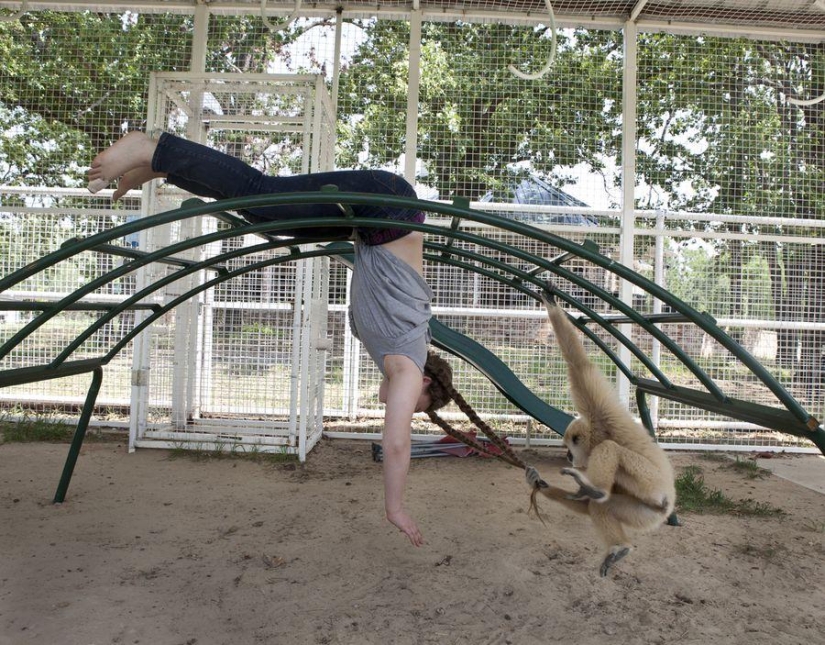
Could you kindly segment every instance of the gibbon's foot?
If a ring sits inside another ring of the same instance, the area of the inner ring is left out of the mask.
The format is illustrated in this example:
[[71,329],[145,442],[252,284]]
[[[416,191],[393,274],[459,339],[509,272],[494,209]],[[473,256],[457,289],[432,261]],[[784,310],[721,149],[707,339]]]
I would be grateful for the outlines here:
[[631,548],[627,546],[622,547],[620,546],[613,546],[605,558],[600,567],[600,577],[606,577],[611,567],[630,553]]
[[141,132],[131,132],[97,155],[93,161],[87,173],[89,191],[96,194],[111,182],[129,172],[141,168],[151,169],[151,160],[158,142]]
[[525,478],[531,489],[545,489],[550,487],[540,476],[538,472],[534,467],[528,466],[525,470]]
[[585,499],[591,499],[595,501],[606,501],[608,493],[593,486],[584,475],[574,468],[563,468],[560,473],[573,477],[579,486],[579,490],[575,493],[568,496],[568,499],[579,501]]

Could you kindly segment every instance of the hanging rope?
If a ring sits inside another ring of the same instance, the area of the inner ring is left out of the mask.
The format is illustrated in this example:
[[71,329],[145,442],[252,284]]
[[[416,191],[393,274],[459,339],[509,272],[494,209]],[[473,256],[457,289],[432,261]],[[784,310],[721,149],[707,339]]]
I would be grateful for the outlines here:
[[557,47],[557,27],[554,12],[550,0],[545,0],[549,16],[549,27],[551,31],[551,36],[552,40],[551,51],[548,60],[542,69],[535,73],[526,73],[522,72],[512,64],[508,66],[508,70],[513,74],[518,77],[525,80],[537,80],[545,76],[552,66],[555,59]]
[[[818,97],[810,99],[805,99],[787,98],[788,102],[797,106],[811,106],[825,101],[825,93],[824,93]],[[825,12],[825,0],[815,0],[814,5],[821,10]]]
[[825,93],[824,93],[818,97],[812,99],[802,100],[803,99],[787,98],[788,102],[794,105],[801,106],[809,106],[817,104],[821,102],[825,101]]

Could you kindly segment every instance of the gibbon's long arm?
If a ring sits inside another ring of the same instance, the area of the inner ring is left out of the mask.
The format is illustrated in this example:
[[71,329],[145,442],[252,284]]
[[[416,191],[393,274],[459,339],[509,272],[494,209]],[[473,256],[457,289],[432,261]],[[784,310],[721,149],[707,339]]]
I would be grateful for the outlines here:
[[566,313],[545,293],[541,293],[542,297],[561,352],[567,364],[570,390],[574,405],[580,415],[584,417],[595,427],[603,426],[602,420],[614,422],[617,417],[622,418],[626,417],[627,413],[616,399],[613,386],[596,366],[590,361],[580,339],[579,332],[568,318]]

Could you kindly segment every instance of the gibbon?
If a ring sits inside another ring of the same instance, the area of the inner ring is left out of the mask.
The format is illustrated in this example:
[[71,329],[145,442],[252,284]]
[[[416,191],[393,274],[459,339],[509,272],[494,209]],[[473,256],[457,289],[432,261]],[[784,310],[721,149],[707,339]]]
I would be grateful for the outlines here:
[[577,512],[589,514],[600,537],[605,544],[607,551],[600,568],[601,577],[606,576],[611,567],[632,550],[625,529],[639,532],[652,530],[663,524],[673,511],[676,497],[673,469],[664,451],[621,403],[612,385],[587,356],[576,328],[549,294],[541,294],[562,354],[567,364],[571,395],[578,415],[567,427],[563,440],[572,467],[561,469],[563,474],[571,476],[579,486],[578,491],[571,494],[543,483],[534,468],[527,468],[526,475],[528,483],[535,490]]

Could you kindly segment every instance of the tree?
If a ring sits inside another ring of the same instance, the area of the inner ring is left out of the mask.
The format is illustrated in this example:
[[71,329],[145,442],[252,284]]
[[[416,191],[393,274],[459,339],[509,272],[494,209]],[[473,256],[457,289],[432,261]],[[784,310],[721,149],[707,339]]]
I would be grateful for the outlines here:
[[[510,60],[542,60],[551,42],[540,38],[542,32],[504,25],[457,23],[427,23],[423,26],[421,87],[418,117],[418,156],[427,169],[427,182],[436,187],[442,196],[453,195],[476,199],[509,177],[512,164],[527,164],[534,171],[550,175],[560,167],[586,162],[595,172],[603,169],[603,158],[617,155],[615,132],[620,108],[620,60],[614,55],[621,46],[620,35],[609,31],[595,35],[582,30],[560,33],[556,67],[541,81],[519,81],[505,68]],[[342,165],[381,166],[394,163],[404,151],[409,28],[406,23],[382,21],[364,26],[368,35],[342,76],[339,90],[351,112],[339,115],[341,139],[345,142],[341,157]],[[555,175],[556,184],[564,185],[565,179],[561,173]],[[581,79],[575,84],[560,81],[571,77]]]

